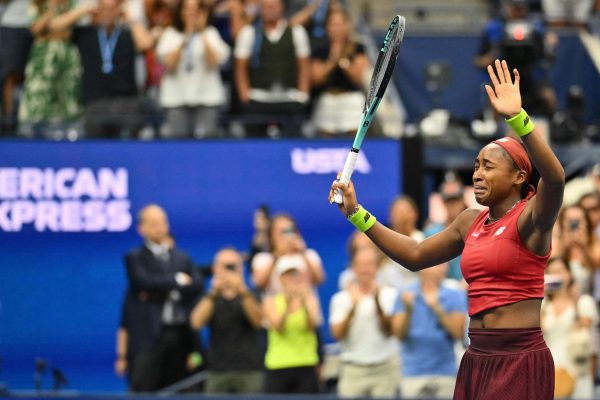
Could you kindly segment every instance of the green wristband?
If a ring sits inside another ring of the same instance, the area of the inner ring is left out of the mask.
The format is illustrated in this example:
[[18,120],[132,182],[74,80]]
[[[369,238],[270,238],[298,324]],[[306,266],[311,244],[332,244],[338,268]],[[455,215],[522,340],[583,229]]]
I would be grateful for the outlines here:
[[525,111],[524,109],[520,109],[522,110],[515,116],[509,119],[506,119],[507,124],[512,128],[519,137],[525,136],[531,133],[534,129],[534,125],[531,119]]
[[365,209],[359,205],[358,210],[347,218],[360,232],[365,232],[373,226],[376,222],[376,218]]

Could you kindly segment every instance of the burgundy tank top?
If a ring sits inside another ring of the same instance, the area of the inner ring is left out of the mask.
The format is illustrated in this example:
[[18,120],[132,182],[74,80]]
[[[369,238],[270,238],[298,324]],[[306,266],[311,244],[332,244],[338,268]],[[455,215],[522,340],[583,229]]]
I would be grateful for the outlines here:
[[469,302],[469,316],[474,315],[482,311],[528,299],[544,297],[544,272],[550,252],[544,256],[536,255],[526,248],[519,235],[517,221],[529,200],[522,200],[501,218],[493,223],[485,224],[489,216],[489,209],[482,211],[477,217],[468,231],[461,259],[461,268],[463,275],[469,286],[468,292]]

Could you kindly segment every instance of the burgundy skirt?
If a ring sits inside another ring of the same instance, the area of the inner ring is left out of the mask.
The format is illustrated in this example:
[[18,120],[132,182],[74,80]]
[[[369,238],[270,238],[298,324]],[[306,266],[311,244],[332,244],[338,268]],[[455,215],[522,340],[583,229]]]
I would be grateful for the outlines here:
[[525,329],[469,329],[470,344],[463,357],[459,368],[453,400],[549,400],[554,398],[554,382],[555,372],[552,356],[545,342],[540,328],[529,328]]

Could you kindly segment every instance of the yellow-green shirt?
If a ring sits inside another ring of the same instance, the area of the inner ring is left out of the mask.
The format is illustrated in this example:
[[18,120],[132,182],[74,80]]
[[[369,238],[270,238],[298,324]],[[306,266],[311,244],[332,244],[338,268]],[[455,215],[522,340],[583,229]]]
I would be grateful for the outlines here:
[[[317,341],[317,337],[315,331],[309,327],[308,316],[304,309],[300,309],[288,315],[285,322],[283,331],[279,332],[271,327],[268,331],[268,344],[265,359],[265,365],[267,369],[278,369],[298,367],[314,366],[318,364]],[[284,294],[278,294],[274,298],[276,309],[279,313],[284,313],[287,306]]]

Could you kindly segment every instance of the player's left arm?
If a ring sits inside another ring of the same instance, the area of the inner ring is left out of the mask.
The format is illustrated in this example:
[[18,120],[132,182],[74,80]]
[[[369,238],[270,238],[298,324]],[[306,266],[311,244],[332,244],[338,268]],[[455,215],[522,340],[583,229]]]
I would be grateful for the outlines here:
[[551,232],[562,204],[565,182],[564,169],[555,155],[538,130],[535,127],[532,132],[522,138],[523,143],[533,164],[541,176],[537,188],[537,194],[533,197],[528,206],[529,210],[525,210],[532,226],[538,231],[543,232]]
[[[534,128],[530,133],[523,132],[519,134],[533,164],[540,174],[537,193],[530,201],[519,219],[519,231],[528,248],[538,254],[546,254],[549,250],[551,232],[562,204],[565,182],[564,169],[555,155],[538,130]],[[498,113],[508,118],[516,116],[521,113],[520,76],[517,69],[513,69],[514,77],[514,83],[506,61],[495,60],[496,72],[490,64],[488,72],[494,88],[486,84],[486,90],[492,106]],[[524,124],[528,123],[526,118]]]

